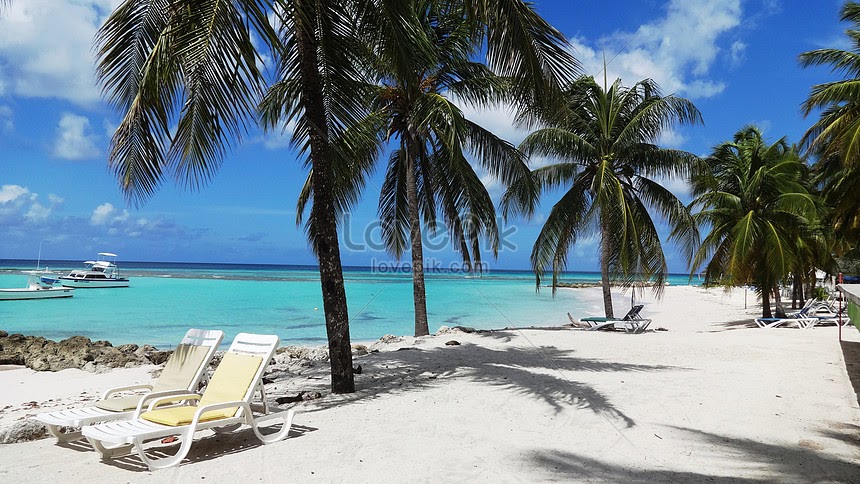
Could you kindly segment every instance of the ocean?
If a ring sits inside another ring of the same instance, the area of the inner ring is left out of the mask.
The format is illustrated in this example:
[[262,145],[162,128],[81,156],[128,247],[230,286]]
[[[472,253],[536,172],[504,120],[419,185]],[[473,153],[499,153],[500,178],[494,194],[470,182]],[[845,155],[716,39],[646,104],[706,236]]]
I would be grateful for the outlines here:
[[[225,330],[225,345],[239,332],[274,333],[282,337],[282,344],[325,345],[326,334],[318,272],[316,266],[132,262],[119,261],[120,272],[131,279],[130,288],[76,289],[72,298],[23,301],[0,301],[0,330],[61,340],[74,335],[82,335],[94,340],[108,340],[114,345],[129,343],[153,345],[160,348],[172,348],[189,327]],[[491,271],[479,277],[453,272],[426,274],[427,308],[431,334],[443,326],[467,326],[479,329],[536,326],[556,326],[568,323],[567,312],[577,316],[602,314],[602,301],[585,301],[576,291],[560,289],[554,298],[548,286],[536,292],[534,276],[530,271]],[[411,275],[407,273],[380,273],[364,267],[345,267],[344,272],[349,311],[351,341],[373,341],[387,334],[412,335],[414,330]],[[0,259],[0,288],[24,287],[26,280],[19,270],[36,268],[36,261]],[[78,261],[41,261],[41,267],[64,273],[83,266]],[[599,281],[599,273],[567,273],[561,280],[570,283]],[[688,275],[674,275],[669,278],[670,285],[690,284]]]

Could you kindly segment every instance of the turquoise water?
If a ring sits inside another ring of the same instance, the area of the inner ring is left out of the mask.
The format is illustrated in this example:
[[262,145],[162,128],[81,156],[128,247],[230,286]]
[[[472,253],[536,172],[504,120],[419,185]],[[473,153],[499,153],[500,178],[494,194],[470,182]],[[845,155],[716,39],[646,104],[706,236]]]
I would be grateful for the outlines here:
[[[317,268],[302,267],[211,264],[119,263],[123,274],[131,278],[131,288],[77,289],[73,298],[26,301],[0,301],[0,329],[8,332],[44,336],[55,341],[79,334],[95,340],[108,340],[115,345],[127,343],[150,344],[165,348],[174,346],[189,327],[225,330],[227,343],[238,332],[274,333],[280,335],[284,344],[324,344],[326,335]],[[559,290],[554,299],[548,287],[536,294],[533,274],[526,272],[491,272],[481,277],[469,277],[460,273],[428,274],[426,283],[428,315],[431,334],[442,325],[461,325],[484,329],[512,326],[559,325],[567,322],[566,312],[577,314],[602,312],[598,301],[583,301],[575,291]],[[372,341],[386,334],[409,335],[414,331],[411,277],[407,274],[376,274],[365,268],[349,268],[344,271],[349,308],[351,340]],[[0,261],[0,287],[21,287],[27,279],[17,270],[35,267],[35,261]],[[562,279],[567,282],[600,280],[598,274],[578,273]],[[69,270],[77,266],[74,262],[46,261],[51,270]],[[672,276],[672,284],[688,284],[687,276]]]

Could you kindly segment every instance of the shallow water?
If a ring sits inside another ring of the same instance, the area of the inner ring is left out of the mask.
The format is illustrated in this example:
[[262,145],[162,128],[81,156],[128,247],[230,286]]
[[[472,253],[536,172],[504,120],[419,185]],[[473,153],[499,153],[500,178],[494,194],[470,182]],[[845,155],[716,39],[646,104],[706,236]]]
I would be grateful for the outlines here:
[[[81,334],[95,340],[108,340],[115,345],[127,343],[148,344],[167,348],[175,345],[189,327],[223,329],[227,344],[237,332],[277,333],[285,344],[324,344],[326,335],[317,268],[305,267],[210,264],[120,263],[120,268],[131,280],[131,288],[77,289],[73,298],[26,301],[0,301],[0,331],[37,335],[57,340]],[[458,273],[428,274],[426,282],[428,315],[431,334],[442,325],[462,325],[482,329],[539,325],[560,325],[567,322],[566,312],[579,315],[602,312],[598,301],[583,301],[575,291],[559,290],[554,299],[548,287],[536,293],[533,274],[527,272],[507,271],[472,277]],[[374,273],[366,268],[347,268],[345,278],[349,309],[351,340],[370,341],[387,334],[408,335],[414,332],[411,279],[409,274]],[[35,266],[35,261],[0,261],[0,287],[22,287],[27,279],[17,271]],[[579,273],[563,278],[567,282],[599,280],[599,274]],[[63,261],[46,261],[51,270],[71,270],[76,264]],[[687,276],[673,276],[673,284],[687,284]]]

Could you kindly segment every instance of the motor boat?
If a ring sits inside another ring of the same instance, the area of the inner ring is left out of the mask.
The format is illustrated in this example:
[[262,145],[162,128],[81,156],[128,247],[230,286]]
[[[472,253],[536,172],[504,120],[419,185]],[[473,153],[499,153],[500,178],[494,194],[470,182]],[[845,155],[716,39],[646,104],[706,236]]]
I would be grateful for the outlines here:
[[112,253],[100,252],[96,261],[88,261],[84,262],[85,268],[71,271],[68,275],[60,277],[58,282],[64,287],[83,288],[98,288],[129,287],[130,283],[129,279],[120,276],[116,263],[117,255]]
[[55,287],[51,284],[47,284],[42,282],[43,271],[38,271],[35,270],[31,271],[21,271],[28,276],[28,284],[23,288],[14,288],[0,289],[0,300],[23,300],[72,297],[74,289],[67,287]]

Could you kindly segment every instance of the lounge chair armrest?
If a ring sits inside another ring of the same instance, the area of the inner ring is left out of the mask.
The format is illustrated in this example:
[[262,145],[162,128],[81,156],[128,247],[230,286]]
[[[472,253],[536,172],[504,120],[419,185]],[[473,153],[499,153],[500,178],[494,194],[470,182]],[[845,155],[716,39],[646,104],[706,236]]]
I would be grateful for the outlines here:
[[102,395],[100,399],[103,400],[107,399],[110,395],[125,391],[146,389],[144,390],[152,390],[152,384],[137,384],[133,385],[123,386],[117,387],[106,390]]
[[186,400],[199,400],[202,396],[194,393],[190,393],[186,390],[172,390],[148,394],[141,399],[136,410],[133,418],[138,418],[145,411],[150,411],[167,402],[174,402]]
[[192,427],[196,426],[201,416],[205,413],[210,411],[234,407],[241,407],[244,411],[244,416],[249,424],[253,419],[252,411],[248,402],[241,400],[238,401],[231,401],[215,403],[202,406],[198,406],[192,421]]

